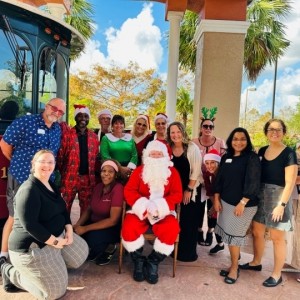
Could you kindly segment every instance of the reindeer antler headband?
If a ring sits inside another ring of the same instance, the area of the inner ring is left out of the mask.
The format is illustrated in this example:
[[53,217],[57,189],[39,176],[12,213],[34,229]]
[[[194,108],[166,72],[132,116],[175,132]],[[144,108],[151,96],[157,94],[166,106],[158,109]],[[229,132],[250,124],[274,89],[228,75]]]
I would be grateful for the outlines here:
[[203,117],[200,118],[203,120],[209,120],[213,121],[215,120],[215,116],[217,112],[217,107],[213,107],[209,109],[210,108],[202,107],[202,109],[201,109]]

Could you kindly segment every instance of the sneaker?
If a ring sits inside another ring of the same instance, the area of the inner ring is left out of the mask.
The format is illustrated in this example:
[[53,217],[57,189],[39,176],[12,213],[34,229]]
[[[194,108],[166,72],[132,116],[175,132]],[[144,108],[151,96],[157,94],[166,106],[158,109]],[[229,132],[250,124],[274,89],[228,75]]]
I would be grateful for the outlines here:
[[220,246],[218,243],[216,246],[211,249],[210,248],[209,254],[212,255],[216,254],[220,252],[223,252],[225,248],[224,243],[223,246]]
[[107,251],[105,252],[95,260],[95,262],[96,264],[101,266],[109,264],[112,259],[115,252],[116,252],[117,246],[115,245],[114,249],[110,250],[112,251],[107,252]]
[[103,255],[103,252],[99,252],[101,253],[93,254],[95,253],[90,253],[87,258],[87,261],[94,262],[100,257]]
[[2,265],[7,262],[7,258],[5,256],[1,256],[0,259],[0,269]]

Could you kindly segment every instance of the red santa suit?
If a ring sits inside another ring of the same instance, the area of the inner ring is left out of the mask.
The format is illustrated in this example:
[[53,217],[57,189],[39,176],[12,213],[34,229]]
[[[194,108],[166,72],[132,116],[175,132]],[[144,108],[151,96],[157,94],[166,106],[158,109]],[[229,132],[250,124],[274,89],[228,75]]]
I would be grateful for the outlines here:
[[[151,223],[153,232],[157,238],[154,243],[153,250],[167,256],[171,254],[174,248],[174,244],[180,229],[177,219],[175,217],[175,206],[182,201],[182,188],[180,176],[169,160],[169,156],[165,145],[159,142],[150,142],[156,145],[160,144],[163,149],[164,155],[164,165],[157,171],[161,171],[165,165],[167,177],[163,181],[159,180],[154,184],[151,175],[145,173],[147,166],[145,162],[145,165],[140,166],[134,170],[124,189],[124,194],[126,202],[132,209],[126,213],[122,228],[122,240],[124,246],[128,252],[133,252],[141,248],[144,244],[144,234],[148,229]],[[153,162],[160,163],[160,158],[152,158]],[[144,160],[146,162],[145,156],[151,149],[144,150]],[[151,213],[152,211],[159,212],[154,218]],[[166,156],[168,161],[166,165]]]

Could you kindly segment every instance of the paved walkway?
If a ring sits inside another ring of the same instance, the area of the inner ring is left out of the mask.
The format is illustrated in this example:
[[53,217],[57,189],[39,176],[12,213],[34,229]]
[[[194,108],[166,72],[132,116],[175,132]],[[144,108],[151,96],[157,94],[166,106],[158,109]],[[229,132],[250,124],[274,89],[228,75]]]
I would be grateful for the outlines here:
[[[297,273],[283,273],[283,283],[275,288],[266,288],[262,286],[262,282],[269,277],[272,267],[272,247],[271,242],[267,242],[267,246],[263,261],[263,270],[260,272],[246,271],[242,271],[238,280],[235,284],[229,285],[223,282],[223,277],[219,276],[220,269],[226,269],[230,263],[230,258],[228,250],[215,256],[208,255],[209,247],[198,246],[198,253],[199,257],[197,261],[192,263],[187,263],[177,262],[176,278],[172,278],[172,258],[167,258],[160,266],[159,272],[160,276],[159,281],[156,285],[151,285],[146,282],[138,283],[131,278],[132,266],[128,255],[124,257],[122,274],[118,274],[118,255],[116,253],[111,263],[106,266],[98,266],[87,261],[79,270],[69,272],[69,285],[67,293],[60,299],[67,300],[100,300],[104,299],[153,300],[187,300],[201,299],[210,300],[241,299],[245,300],[250,299],[266,300],[270,299],[287,300],[296,300],[300,299],[300,284],[296,282]],[[32,300],[35,298],[25,292],[21,292],[16,294],[6,294],[0,286],[0,300]],[[251,257],[246,247],[242,253],[241,263],[247,262]],[[72,213],[72,219],[78,217],[77,208],[76,206]],[[146,251],[150,251],[150,247],[147,247]]]

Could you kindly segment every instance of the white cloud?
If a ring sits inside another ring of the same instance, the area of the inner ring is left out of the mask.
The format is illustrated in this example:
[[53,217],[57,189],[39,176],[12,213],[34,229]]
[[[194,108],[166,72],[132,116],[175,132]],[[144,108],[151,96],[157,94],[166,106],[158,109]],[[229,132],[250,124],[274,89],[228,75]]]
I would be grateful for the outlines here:
[[112,27],[108,28],[105,32],[107,44],[107,55],[103,54],[100,49],[100,42],[96,40],[90,40],[86,45],[84,53],[75,61],[71,63],[71,74],[80,70],[88,71],[91,70],[91,66],[96,63],[107,66],[113,63],[122,67],[127,66],[130,61],[138,63],[140,67],[146,69],[151,68],[158,69],[162,59],[163,52],[163,48],[160,42],[161,40],[161,32],[159,28],[154,25],[154,19],[152,13],[152,8],[153,4],[145,4],[141,12],[134,18],[130,18],[125,21],[119,29]]
[[84,71],[88,72],[92,69],[92,65],[96,63],[103,65],[101,66],[105,66],[107,65],[107,61],[104,55],[100,50],[100,42],[95,40],[89,40],[86,45],[84,51],[80,56],[78,59],[73,62],[71,62],[70,68],[70,72],[72,73],[76,73],[79,71]]
[[163,49],[160,43],[161,39],[161,34],[160,30],[157,26],[153,25],[154,19],[152,15],[152,4],[145,4],[140,14],[135,18],[128,18],[123,24],[119,30],[112,27],[107,30],[106,33],[108,44],[107,48],[108,52],[108,59],[115,62],[119,65],[125,66],[131,61],[135,61],[143,68],[157,68],[161,62],[163,51]]

